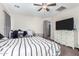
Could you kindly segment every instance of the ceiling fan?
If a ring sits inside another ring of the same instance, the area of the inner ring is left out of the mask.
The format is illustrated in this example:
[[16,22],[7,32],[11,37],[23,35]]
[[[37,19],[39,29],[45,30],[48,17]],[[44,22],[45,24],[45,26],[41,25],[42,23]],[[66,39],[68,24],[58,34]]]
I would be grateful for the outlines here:
[[48,11],[49,11],[51,10],[47,7],[50,6],[56,6],[56,3],[46,4],[48,3],[36,4],[34,3],[35,6],[41,6],[41,8],[37,10],[39,11],[43,10],[41,9]]

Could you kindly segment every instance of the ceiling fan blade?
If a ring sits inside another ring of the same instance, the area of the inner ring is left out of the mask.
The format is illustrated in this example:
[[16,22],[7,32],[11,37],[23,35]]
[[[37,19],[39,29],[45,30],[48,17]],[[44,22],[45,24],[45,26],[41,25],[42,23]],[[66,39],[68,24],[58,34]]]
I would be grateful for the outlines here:
[[47,9],[46,7],[46,11],[49,11],[48,7]]
[[39,12],[42,8],[39,8],[41,9],[38,9]]
[[48,6],[56,6],[56,3],[51,3],[53,4],[48,4]]
[[37,4],[33,4],[36,6],[41,6],[43,5]]

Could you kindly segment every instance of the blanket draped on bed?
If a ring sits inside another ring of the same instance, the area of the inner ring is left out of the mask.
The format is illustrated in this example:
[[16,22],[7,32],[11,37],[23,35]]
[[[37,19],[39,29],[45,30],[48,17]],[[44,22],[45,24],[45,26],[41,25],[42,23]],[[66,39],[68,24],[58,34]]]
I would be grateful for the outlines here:
[[35,37],[28,37],[13,39],[9,39],[3,40],[5,39],[1,40],[0,41],[0,56],[56,56],[60,55],[60,46],[57,44],[51,41],[45,39],[41,37],[37,37],[39,36]]

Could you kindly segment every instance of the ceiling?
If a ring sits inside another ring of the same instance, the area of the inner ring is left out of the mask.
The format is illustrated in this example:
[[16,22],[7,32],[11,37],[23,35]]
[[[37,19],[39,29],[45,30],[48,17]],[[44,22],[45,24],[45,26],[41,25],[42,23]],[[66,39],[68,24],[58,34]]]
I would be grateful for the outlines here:
[[[14,13],[14,14],[30,15],[30,16],[51,17],[54,15],[59,13],[62,12],[62,11],[56,11],[57,8],[59,8],[60,6],[65,6],[67,9],[65,9],[65,10],[69,10],[79,6],[79,3],[57,3],[57,5],[55,6],[48,7],[51,10],[49,12],[46,12],[46,11],[42,10],[38,12],[37,10],[40,8],[40,6],[34,6],[33,3],[3,3],[2,5],[8,10],[8,12],[10,12],[10,13]],[[17,8],[14,5],[20,6],[20,8]],[[40,3],[38,3],[39,5]],[[63,11],[64,11],[64,10]]]

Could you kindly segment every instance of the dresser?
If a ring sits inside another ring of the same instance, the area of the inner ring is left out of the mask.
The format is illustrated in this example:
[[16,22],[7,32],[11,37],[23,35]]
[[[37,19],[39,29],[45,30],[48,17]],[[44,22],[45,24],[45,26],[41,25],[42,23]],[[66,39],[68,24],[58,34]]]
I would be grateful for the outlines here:
[[76,43],[75,45],[76,42],[75,41],[77,40],[74,35],[74,31],[73,30],[71,31],[59,30],[57,31],[55,31],[54,34],[54,40],[59,43],[66,46],[72,47],[74,50]]

